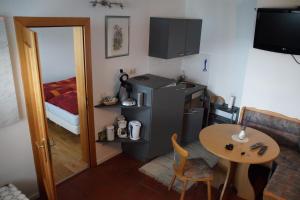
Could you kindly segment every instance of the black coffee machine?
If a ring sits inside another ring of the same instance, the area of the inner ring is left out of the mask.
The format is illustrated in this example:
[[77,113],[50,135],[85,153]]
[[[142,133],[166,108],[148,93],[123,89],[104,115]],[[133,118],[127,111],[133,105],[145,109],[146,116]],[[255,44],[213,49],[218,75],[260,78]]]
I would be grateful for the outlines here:
[[132,88],[130,84],[127,81],[129,77],[128,74],[123,71],[123,69],[120,69],[120,75],[119,79],[121,83],[120,86],[120,88],[118,94],[119,101],[120,101],[122,105],[126,106],[130,106],[135,105],[135,101],[134,100],[130,98],[130,94],[132,90]]

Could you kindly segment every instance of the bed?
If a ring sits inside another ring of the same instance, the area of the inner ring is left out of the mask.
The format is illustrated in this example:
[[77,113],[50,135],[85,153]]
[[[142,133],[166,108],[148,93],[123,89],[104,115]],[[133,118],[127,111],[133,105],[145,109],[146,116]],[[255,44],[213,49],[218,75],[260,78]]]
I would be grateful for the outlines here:
[[5,185],[1,187],[0,188],[0,199],[7,200],[29,200],[16,186],[12,184],[7,184],[9,185]]
[[47,83],[43,84],[45,100],[45,107],[47,118],[53,122],[61,126],[74,134],[78,135],[80,132],[80,126],[78,110],[78,106],[76,86],[76,79],[77,78],[73,77],[68,79],[55,82]]

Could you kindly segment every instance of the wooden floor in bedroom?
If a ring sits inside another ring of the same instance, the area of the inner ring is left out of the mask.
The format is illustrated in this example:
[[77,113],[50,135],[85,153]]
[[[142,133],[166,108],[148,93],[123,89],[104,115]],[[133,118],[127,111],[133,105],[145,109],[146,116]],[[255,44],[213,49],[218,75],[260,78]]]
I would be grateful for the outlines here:
[[87,163],[83,162],[81,159],[81,151],[80,136],[72,133],[63,128],[48,120],[48,133],[50,140],[53,140],[55,145],[51,147],[52,167],[53,165],[54,178],[56,183],[59,183],[71,176],[80,172],[88,167]]

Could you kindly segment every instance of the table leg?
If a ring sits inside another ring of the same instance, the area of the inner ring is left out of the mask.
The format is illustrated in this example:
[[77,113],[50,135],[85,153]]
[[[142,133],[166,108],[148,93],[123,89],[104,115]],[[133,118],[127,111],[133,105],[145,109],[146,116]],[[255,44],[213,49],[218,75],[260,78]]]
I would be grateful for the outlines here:
[[223,186],[222,191],[220,196],[220,200],[222,200],[226,198],[226,194],[228,194],[229,187],[233,182],[235,174],[236,169],[237,167],[237,163],[233,162],[230,162],[229,167],[227,171],[225,182]]
[[234,182],[237,189],[237,195],[242,198],[245,199],[250,200],[254,200],[255,198],[255,194],[253,186],[252,186],[248,176],[250,164],[243,164],[239,163],[237,168],[236,171],[235,178]]

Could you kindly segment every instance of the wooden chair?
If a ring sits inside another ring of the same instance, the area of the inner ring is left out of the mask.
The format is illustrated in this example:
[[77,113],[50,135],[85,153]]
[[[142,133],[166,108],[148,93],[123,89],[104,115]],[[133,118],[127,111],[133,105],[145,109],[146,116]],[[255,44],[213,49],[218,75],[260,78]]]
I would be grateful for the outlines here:
[[204,160],[200,158],[194,159],[188,159],[189,153],[189,152],[180,146],[177,142],[177,135],[178,134],[174,133],[171,138],[174,150],[175,156],[173,167],[174,171],[174,174],[171,181],[169,188],[170,191],[177,177],[180,181],[184,182],[183,183],[183,188],[181,194],[180,200],[183,200],[185,195],[186,187],[189,181],[196,182],[206,182],[207,186],[207,190],[208,200],[211,200],[211,184],[213,177],[213,170],[208,166]]

